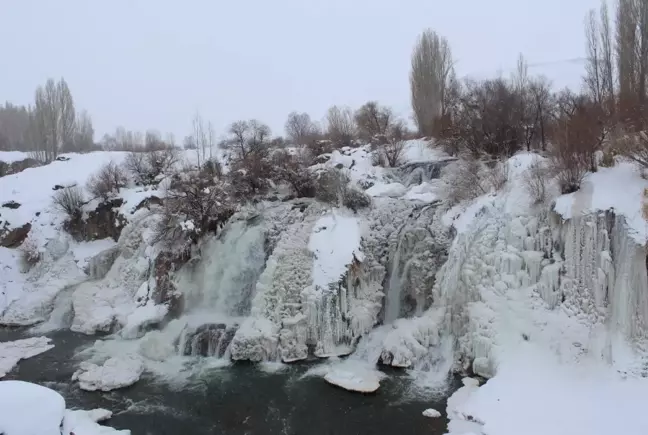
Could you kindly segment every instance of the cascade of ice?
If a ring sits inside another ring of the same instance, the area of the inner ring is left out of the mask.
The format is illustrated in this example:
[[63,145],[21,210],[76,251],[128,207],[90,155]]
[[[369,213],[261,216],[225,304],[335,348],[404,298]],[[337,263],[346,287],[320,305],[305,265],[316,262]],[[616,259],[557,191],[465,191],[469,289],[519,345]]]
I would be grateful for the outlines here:
[[384,323],[390,324],[399,317],[401,305],[401,293],[404,267],[401,267],[401,259],[403,248],[404,237],[399,237],[395,253],[392,262],[390,270],[390,275],[386,297],[385,306],[385,314]]
[[44,333],[62,329],[66,329],[71,326],[74,315],[74,310],[72,300],[74,292],[77,289],[78,285],[73,285],[66,288],[59,292],[53,302],[53,308],[47,321],[34,327],[33,331],[37,333]]
[[237,220],[225,228],[219,237],[208,240],[202,247],[199,261],[184,267],[179,273],[178,288],[184,290],[186,313],[182,318],[188,323],[180,340],[179,350],[182,354],[224,357],[241,320],[250,314],[250,307],[256,284],[265,264],[265,231],[261,224],[251,221]]

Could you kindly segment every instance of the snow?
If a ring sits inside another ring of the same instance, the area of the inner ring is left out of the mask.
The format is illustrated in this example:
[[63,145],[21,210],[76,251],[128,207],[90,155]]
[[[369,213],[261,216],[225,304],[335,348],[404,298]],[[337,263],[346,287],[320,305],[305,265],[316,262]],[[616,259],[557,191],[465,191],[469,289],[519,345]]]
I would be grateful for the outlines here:
[[143,305],[138,307],[131,313],[127,316],[125,325],[123,327],[120,333],[123,338],[136,338],[139,334],[143,327],[146,327],[150,325],[160,323],[164,318],[168,312],[168,307],[165,305],[156,305],[151,299]]
[[58,393],[53,390],[36,384],[20,381],[0,381],[0,432],[4,435],[59,435],[63,434],[86,435],[106,435],[113,434],[130,435],[130,431],[126,430],[119,431],[106,426],[101,426],[96,422],[108,419],[113,415],[110,411],[103,409],[96,409],[91,411],[75,410],[67,410],[64,398]]
[[32,338],[0,343],[0,378],[2,378],[16,366],[20,360],[27,359],[40,354],[54,347],[51,343],[51,339],[44,337],[32,337]]
[[78,410],[66,410],[65,414],[65,418],[63,426],[63,434],[86,435],[108,435],[112,434],[119,435],[129,435],[132,433],[128,430],[118,430],[108,427],[99,425],[98,422],[106,420],[112,417],[112,412],[101,408],[88,411]]
[[[76,185],[84,189],[89,178],[94,174],[104,165],[111,161],[120,164],[128,153],[118,152],[93,152],[85,154],[71,154],[65,155],[71,159],[67,161],[55,161],[47,165],[28,169],[16,174],[0,177],[0,192],[3,192],[3,201],[16,201],[22,205],[16,209],[2,209],[3,220],[9,222],[11,228],[22,226],[25,222],[32,222],[32,226],[41,226],[46,238],[53,237],[61,226],[55,224],[60,222],[64,217],[61,212],[55,209],[52,203],[53,188],[55,185],[68,186]],[[35,215],[40,212],[40,216]]]
[[347,267],[355,258],[361,261],[363,256],[359,249],[361,236],[357,217],[344,216],[338,211],[334,211],[322,217],[317,222],[309,239],[308,248],[314,255],[313,272],[313,284],[315,288],[328,289],[329,285],[338,282],[345,273]]
[[554,208],[563,218],[567,219],[602,210],[614,209],[616,214],[625,216],[632,237],[639,244],[644,245],[648,240],[648,224],[642,215],[642,208],[644,204],[644,191],[648,186],[648,181],[643,179],[632,163],[622,162],[615,166],[608,168],[601,167],[597,172],[588,174],[583,181],[580,189],[576,192],[558,197]]
[[29,154],[24,152],[18,151],[0,151],[0,162],[11,163],[24,160],[30,158]]
[[426,182],[420,183],[422,184],[412,186],[407,192],[404,197],[405,199],[414,201],[418,201],[426,203],[430,203],[435,201],[439,199],[438,189],[439,189],[438,183]]
[[322,376],[326,382],[349,391],[364,393],[373,393],[379,389],[381,380],[387,376],[384,373],[376,369],[375,365],[361,360],[351,357],[344,360],[340,360],[333,358],[327,363],[321,364],[309,370],[304,376]]
[[60,435],[60,426],[64,418],[65,406],[65,400],[61,395],[50,389],[31,383],[20,381],[0,381],[0,433],[7,435]]
[[81,363],[80,368],[72,376],[72,381],[78,381],[81,389],[88,391],[108,391],[129,386],[138,381],[144,370],[144,366],[143,361],[139,357],[132,355],[123,355],[125,356],[109,358],[102,366],[87,362]]
[[395,198],[402,197],[407,192],[407,188],[403,184],[399,183],[389,183],[385,184],[381,183],[377,183],[366,191],[367,194],[373,197],[388,197]]
[[512,355],[501,366],[497,376],[478,388],[473,384],[458,391],[448,400],[448,415],[451,420],[449,427],[451,435],[462,435],[470,432],[497,435],[571,435],[575,434],[604,435],[615,433],[627,435],[642,435],[648,433],[648,421],[645,417],[645,398],[648,394],[648,379],[625,377],[596,361],[585,361],[578,365],[563,365],[545,351],[528,344],[519,348],[519,353]]
[[417,139],[408,141],[407,140],[403,151],[402,161],[410,163],[417,162],[435,161],[444,160],[451,157],[441,149],[435,146],[428,141]]
[[423,416],[431,418],[437,418],[441,417],[441,413],[438,411],[432,408],[431,408],[424,410],[422,414]]
[[75,261],[80,269],[84,270],[88,264],[88,260],[100,253],[115,246],[116,242],[110,238],[80,243],[73,243],[70,248]]

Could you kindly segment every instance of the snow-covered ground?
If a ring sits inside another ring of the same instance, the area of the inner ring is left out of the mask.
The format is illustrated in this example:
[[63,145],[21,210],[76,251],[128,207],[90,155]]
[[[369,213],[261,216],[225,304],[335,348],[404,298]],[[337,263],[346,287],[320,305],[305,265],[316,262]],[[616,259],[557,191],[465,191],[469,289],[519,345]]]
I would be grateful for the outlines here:
[[0,151],[0,162],[11,163],[24,160],[30,158],[29,153],[18,151]]
[[8,373],[18,364],[20,360],[30,358],[51,349],[55,346],[49,343],[52,341],[46,337],[34,337],[25,339],[7,342],[0,342],[0,379]]
[[110,391],[115,389],[122,388],[132,385],[139,380],[144,370],[144,365],[142,359],[136,356],[130,355],[110,358],[101,365],[85,362],[81,363],[80,367],[72,376],[72,381],[78,381],[81,389],[88,391]]

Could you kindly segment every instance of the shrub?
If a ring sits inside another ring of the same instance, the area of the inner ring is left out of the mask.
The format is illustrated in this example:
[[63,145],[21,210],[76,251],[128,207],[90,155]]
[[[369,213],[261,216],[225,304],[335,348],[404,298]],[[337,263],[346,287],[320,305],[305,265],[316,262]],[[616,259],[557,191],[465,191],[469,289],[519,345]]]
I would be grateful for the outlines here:
[[28,270],[30,269],[39,262],[41,258],[41,254],[35,242],[31,239],[27,238],[20,247],[20,257],[22,265],[24,270]]
[[288,153],[287,151],[278,151],[273,154],[272,159],[272,180],[276,181],[288,183],[298,197],[315,197],[315,183],[314,176],[305,164],[308,157],[305,153],[296,155]]
[[455,165],[449,165],[446,170],[448,174],[447,178],[448,187],[447,196],[448,201],[451,206],[460,202],[473,199],[488,192],[482,177],[483,172],[481,162],[476,159],[467,159],[458,161]]
[[350,180],[342,171],[334,168],[330,168],[320,172],[316,176],[316,181],[315,198],[323,202],[336,206],[341,206],[346,187]]
[[89,180],[86,187],[88,191],[95,198],[102,198],[103,200],[107,200],[119,193],[119,189],[126,186],[127,182],[127,177],[123,170],[113,162],[109,162],[100,169],[98,173],[93,175]]
[[612,150],[606,150],[608,151],[603,151],[601,156],[598,162],[599,166],[606,167],[613,167],[615,164],[615,152]]
[[144,152],[130,152],[126,158],[124,165],[133,178],[137,185],[147,185],[154,184],[160,175],[168,175],[173,169],[179,160],[179,154],[177,148],[167,148]]
[[371,198],[364,192],[354,187],[347,185],[343,192],[342,205],[351,209],[354,211],[371,206]]
[[197,170],[184,173],[177,174],[167,190],[161,219],[157,228],[155,241],[164,241],[170,244],[186,241],[197,242],[200,236],[211,232],[215,233],[234,212],[235,208],[222,182],[201,176]]
[[202,167],[202,174],[206,177],[214,179],[220,179],[223,174],[222,165],[218,159],[214,158],[205,161]]
[[53,196],[53,202],[56,208],[66,213],[70,219],[74,219],[80,217],[82,208],[84,201],[82,190],[77,186],[70,186],[56,191]]
[[535,157],[527,169],[523,176],[523,180],[526,189],[535,204],[544,202],[546,199],[546,183],[549,176],[548,170],[541,158]]

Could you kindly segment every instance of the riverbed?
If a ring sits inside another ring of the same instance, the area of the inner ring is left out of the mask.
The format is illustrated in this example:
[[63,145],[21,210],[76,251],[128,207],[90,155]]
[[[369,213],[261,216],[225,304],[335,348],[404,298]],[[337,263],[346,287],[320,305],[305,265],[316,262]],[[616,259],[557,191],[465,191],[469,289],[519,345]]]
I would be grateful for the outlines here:
[[[447,396],[458,386],[454,383],[445,394],[427,394],[416,389],[416,382],[405,371],[385,370],[389,377],[381,382],[381,387],[375,394],[365,395],[346,391],[326,383],[320,376],[304,376],[316,362],[282,366],[274,372],[248,363],[204,370],[190,377],[182,385],[167,382],[151,376],[145,376],[132,387],[105,393],[81,391],[70,379],[80,361],[76,356],[80,350],[93,344],[99,337],[91,337],[66,331],[57,331],[46,335],[53,339],[54,348],[33,358],[21,361],[15,369],[4,378],[28,381],[47,386],[61,393],[66,399],[68,408],[89,409],[102,407],[113,411],[114,415],[106,424],[119,429],[130,429],[133,435],[205,435],[209,434],[240,435],[336,435],[413,434],[440,435],[445,433],[447,426],[445,412]],[[16,340],[27,336],[22,329],[0,328],[0,341]],[[443,413],[441,418],[433,419],[423,417],[421,413],[431,407]]]

